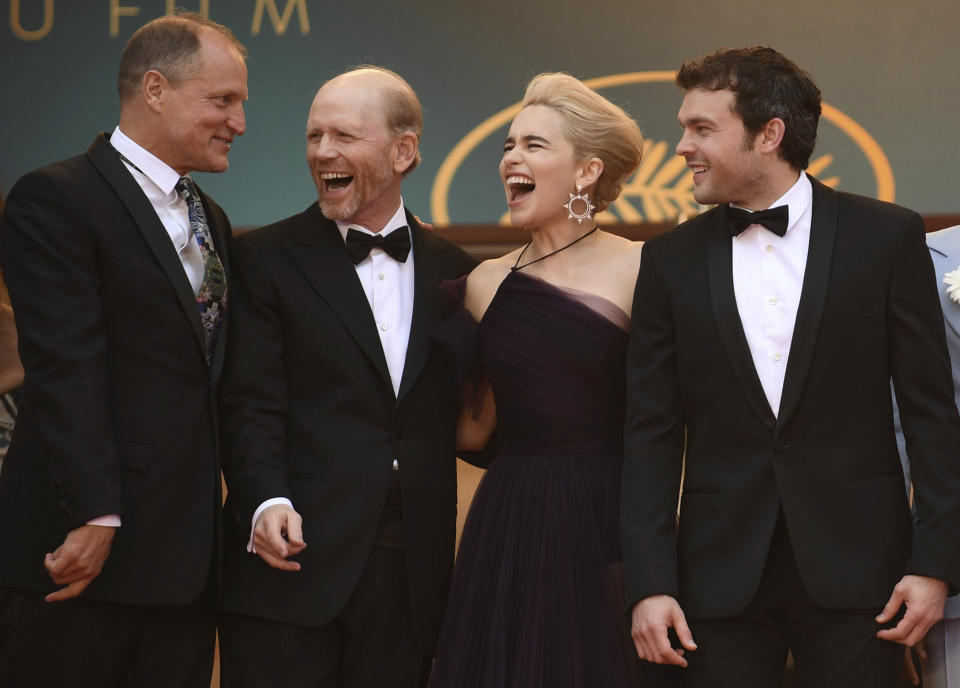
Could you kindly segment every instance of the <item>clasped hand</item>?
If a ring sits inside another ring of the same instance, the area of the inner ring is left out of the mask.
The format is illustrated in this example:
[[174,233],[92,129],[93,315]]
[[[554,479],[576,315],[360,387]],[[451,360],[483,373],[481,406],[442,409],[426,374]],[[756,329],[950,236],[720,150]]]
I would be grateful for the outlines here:
[[276,569],[288,571],[299,571],[302,567],[298,562],[288,561],[289,557],[297,554],[307,548],[302,536],[302,518],[293,508],[285,504],[276,504],[264,510],[255,523],[253,540],[255,551],[267,564]]
[[66,586],[44,597],[47,602],[55,602],[77,597],[85,590],[100,572],[109,555],[116,528],[111,526],[91,525],[87,524],[70,531],[62,545],[53,552],[45,554],[44,565],[55,584]]
[[[638,655],[641,659],[660,664],[669,664],[685,667],[689,664],[683,656],[686,650],[693,651],[697,649],[683,612],[676,599],[667,595],[654,595],[643,599],[634,606],[632,614],[632,635]],[[671,647],[667,630],[674,628],[682,647],[678,648]]]

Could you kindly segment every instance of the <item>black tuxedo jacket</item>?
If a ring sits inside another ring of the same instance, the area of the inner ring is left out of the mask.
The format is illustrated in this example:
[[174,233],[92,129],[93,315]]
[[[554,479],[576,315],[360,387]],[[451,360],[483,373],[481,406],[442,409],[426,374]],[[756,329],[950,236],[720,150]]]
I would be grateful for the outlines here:
[[[199,309],[179,258],[154,209],[105,136],[100,134],[85,154],[27,174],[11,190],[3,220],[0,254],[15,313],[26,376],[14,438],[0,475],[0,585],[43,591],[56,589],[43,566],[44,554],[60,546],[69,531],[96,517],[117,512],[123,518],[104,569],[83,594],[84,598],[132,604],[181,605],[195,601],[203,591],[216,555],[220,490],[213,389],[222,364],[225,335],[222,324],[210,366],[204,357]],[[201,193],[215,246],[227,267],[226,239],[231,229],[223,210]]]
[[[813,180],[813,207],[809,251],[778,417],[771,411],[758,378],[738,314],[733,288],[730,237],[725,228],[726,206],[720,206],[648,243],[644,248],[635,295],[628,361],[628,409],[622,507],[622,528],[629,604],[658,592],[677,596],[687,615],[720,618],[740,613],[751,602],[763,571],[778,512],[783,511],[803,583],[813,600],[825,608],[880,608],[903,573],[924,574],[960,585],[960,553],[955,536],[960,514],[960,422],[954,405],[944,331],[920,217],[904,208],[832,190]],[[889,386],[892,377],[901,408],[914,474],[919,520],[913,531],[894,434]],[[685,473],[679,521],[675,518],[685,449]]]
[[[371,310],[337,227],[314,203],[304,212],[234,239],[233,325],[222,395],[224,462],[227,484],[224,610],[300,626],[317,626],[327,623],[346,605],[371,551],[384,505],[394,457],[399,462],[406,555],[415,636],[425,654],[431,654],[445,603],[454,550],[456,500],[455,429],[458,401],[452,373],[431,344],[430,333],[442,315],[436,282],[466,274],[476,261],[456,246],[419,227],[409,212],[415,271],[414,306],[409,343],[399,394],[395,396]],[[301,572],[279,572],[245,550],[254,511],[266,498],[288,497],[302,517],[306,549],[294,559],[302,563]]]

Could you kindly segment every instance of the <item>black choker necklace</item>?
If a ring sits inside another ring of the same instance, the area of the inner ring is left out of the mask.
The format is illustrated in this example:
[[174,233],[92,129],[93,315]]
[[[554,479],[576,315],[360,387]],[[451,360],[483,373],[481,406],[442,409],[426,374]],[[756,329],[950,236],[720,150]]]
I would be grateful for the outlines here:
[[511,272],[518,271],[533,264],[541,261],[547,258],[571,247],[584,239],[591,234],[597,231],[598,227],[594,226],[591,230],[582,235],[573,241],[555,250],[525,264],[521,265],[519,263],[526,251],[532,243],[532,241],[526,244],[518,257],[514,265],[510,268]]

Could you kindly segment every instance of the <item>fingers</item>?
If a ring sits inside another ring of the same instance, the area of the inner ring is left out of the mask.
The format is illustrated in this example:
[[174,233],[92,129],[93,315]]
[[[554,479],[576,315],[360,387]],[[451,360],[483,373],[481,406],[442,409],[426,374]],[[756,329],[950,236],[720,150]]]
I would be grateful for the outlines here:
[[53,581],[58,584],[63,585],[85,578],[92,578],[99,574],[102,568],[102,563],[100,559],[87,553],[73,548],[61,547],[53,553],[45,554],[44,565]]
[[[284,532],[284,518],[274,518],[272,514],[264,519],[265,528],[264,537],[266,541],[266,547],[272,555],[282,558],[286,558],[289,554],[286,541],[283,536]],[[260,549],[259,542],[256,548]]]
[[287,561],[288,557],[298,554],[306,547],[302,534],[302,518],[293,510],[286,506],[268,508],[259,519],[254,530],[254,543],[257,553],[271,567],[288,571],[300,571],[302,566],[297,562]]
[[47,554],[45,558],[44,564],[47,569],[51,579],[58,585],[65,585],[84,578],[91,578],[99,573],[99,569],[95,571],[87,568],[75,560],[69,561],[64,556],[57,560],[53,559],[51,554]]
[[876,621],[881,624],[887,623],[893,619],[898,611],[904,600],[902,589],[899,583],[895,587],[890,597],[881,612],[876,618]]
[[928,654],[926,648],[926,638],[923,639],[914,645],[914,649],[920,661],[924,662],[928,660]]
[[303,539],[302,530],[302,520],[300,516],[294,512],[288,520],[286,532],[286,536],[289,550],[291,555],[298,553],[307,546]]
[[291,561],[278,557],[277,557],[262,549],[258,545],[257,553],[267,564],[276,569],[287,571],[301,571],[301,566],[299,562]]
[[681,645],[688,650],[693,651],[698,649],[681,608],[677,606],[673,619],[673,626],[676,632]]
[[918,686],[920,685],[920,678],[917,672],[910,649],[905,647],[904,650],[905,654],[904,661],[904,674],[911,685]]
[[674,665],[684,667],[688,665],[687,661],[683,656],[684,650],[671,647],[667,630],[664,625],[654,636],[655,644],[655,663]]
[[[686,622],[685,617],[676,600],[668,596],[660,595],[647,598],[634,607],[631,633],[639,658],[652,662],[686,667],[688,663],[684,657],[685,649],[695,650],[696,646]],[[673,648],[670,643],[668,632],[671,626],[675,628],[684,648]]]
[[886,640],[903,644],[911,647],[922,640],[931,626],[939,619],[923,611],[908,607],[908,611],[894,628],[877,631],[877,637]]
[[86,589],[96,576],[90,576],[85,578],[72,582],[67,586],[45,596],[45,602],[58,602],[77,597]]
[[912,646],[921,641],[929,629],[942,618],[943,609],[947,591],[947,584],[937,579],[921,576],[907,575],[895,586],[891,599],[877,619],[881,623],[888,621],[893,617],[887,613],[895,600],[897,609],[902,601],[907,607],[904,616],[894,628],[881,630],[876,634],[879,638]]

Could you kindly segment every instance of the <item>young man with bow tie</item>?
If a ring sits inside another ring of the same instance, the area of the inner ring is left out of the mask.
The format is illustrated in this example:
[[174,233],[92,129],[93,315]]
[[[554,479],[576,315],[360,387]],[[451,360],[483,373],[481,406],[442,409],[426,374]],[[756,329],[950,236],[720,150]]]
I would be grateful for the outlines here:
[[422,686],[426,682],[452,570],[456,511],[455,426],[458,402],[455,384],[429,338],[441,315],[436,283],[466,274],[476,262],[459,248],[422,228],[401,202],[401,180],[418,164],[423,113],[414,91],[398,74],[367,66],[332,78],[316,93],[307,122],[307,155],[319,199],[302,213],[238,238],[231,249],[235,264],[232,310],[237,333],[228,343],[229,360],[222,392],[225,475],[227,479],[225,589],[220,632],[225,686],[229,688],[271,686]]
[[[948,588],[960,585],[960,551],[952,534],[960,520],[960,421],[953,399],[944,333],[920,216],[901,207],[831,190],[803,172],[813,148],[821,109],[820,93],[808,74],[771,48],[722,50],[682,66],[676,81],[685,94],[678,118],[684,133],[676,149],[692,170],[695,199],[717,207],[646,244],[639,271],[628,360],[628,403],[622,513],[626,584],[638,654],[649,661],[681,665],[687,687],[779,686],[788,649],[793,651],[800,686],[896,686],[903,644],[915,644],[941,615]],[[893,428],[889,383],[893,378],[913,466],[919,518],[912,528]],[[669,628],[675,629],[681,647],[670,646]]]

